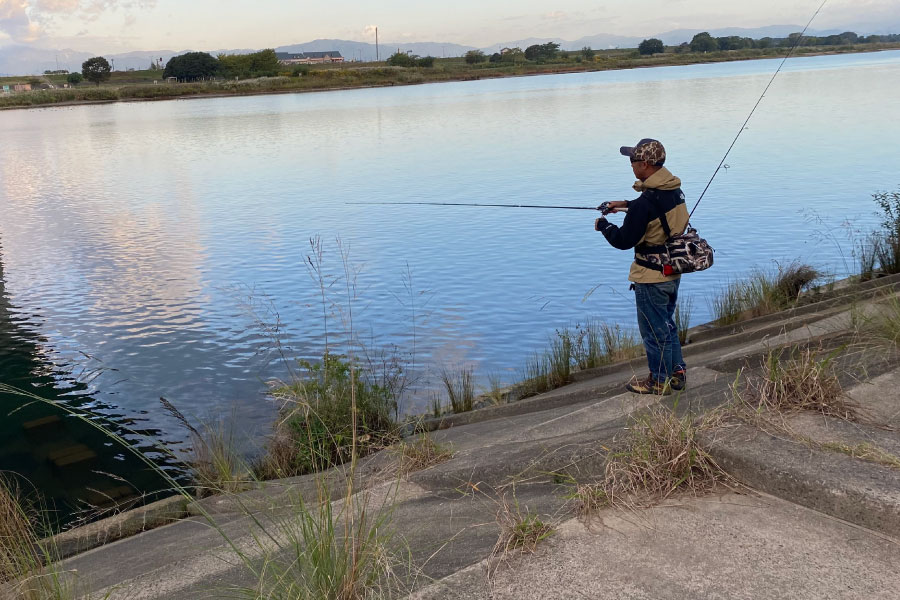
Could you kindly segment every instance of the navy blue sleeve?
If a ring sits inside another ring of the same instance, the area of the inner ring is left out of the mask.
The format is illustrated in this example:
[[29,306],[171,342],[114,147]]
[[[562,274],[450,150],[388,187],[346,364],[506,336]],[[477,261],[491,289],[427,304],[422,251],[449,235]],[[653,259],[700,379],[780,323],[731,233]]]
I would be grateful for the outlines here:
[[650,212],[650,203],[642,197],[630,202],[624,221],[621,227],[608,222],[601,225],[600,230],[609,243],[614,247],[621,250],[627,250],[635,247],[646,232],[646,229],[651,217]]

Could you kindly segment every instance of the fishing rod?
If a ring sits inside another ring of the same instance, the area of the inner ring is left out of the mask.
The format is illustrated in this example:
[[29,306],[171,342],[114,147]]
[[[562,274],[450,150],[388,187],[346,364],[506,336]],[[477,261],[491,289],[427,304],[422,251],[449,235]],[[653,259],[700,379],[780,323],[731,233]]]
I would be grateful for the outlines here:
[[812,16],[802,31],[789,51],[782,60],[744,122],[727,150],[691,211],[689,215],[689,220],[718,173],[722,168],[729,154],[735,145],[738,139],[745,129],[752,116],[787,60],[798,46],[803,38],[805,33],[813,21],[825,5],[828,0],[824,0]]
[[[451,206],[484,207],[521,208],[556,209],[569,210],[586,210],[599,211],[605,215],[613,211],[609,206],[609,202],[604,202],[596,207],[568,206],[532,205],[520,204],[494,204],[472,203],[430,202],[348,202],[345,204],[354,205],[413,205],[436,206]],[[616,211],[623,212],[627,212],[626,208],[620,208]]]

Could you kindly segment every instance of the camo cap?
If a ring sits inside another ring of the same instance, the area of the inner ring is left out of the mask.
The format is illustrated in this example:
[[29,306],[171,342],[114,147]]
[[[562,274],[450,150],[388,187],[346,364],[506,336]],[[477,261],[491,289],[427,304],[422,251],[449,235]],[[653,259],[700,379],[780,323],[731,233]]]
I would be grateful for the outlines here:
[[648,138],[644,138],[633,147],[624,146],[619,148],[622,155],[627,156],[633,161],[644,161],[657,166],[662,166],[666,158],[665,150],[662,144],[657,140]]

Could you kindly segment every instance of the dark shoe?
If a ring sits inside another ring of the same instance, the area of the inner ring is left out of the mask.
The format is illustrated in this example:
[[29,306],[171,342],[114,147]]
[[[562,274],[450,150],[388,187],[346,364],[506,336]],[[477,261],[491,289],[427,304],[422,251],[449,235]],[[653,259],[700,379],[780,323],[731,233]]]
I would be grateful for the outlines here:
[[646,378],[639,381],[635,376],[626,386],[627,390],[634,393],[641,394],[668,395],[672,390],[668,383],[659,382],[650,375]]
[[686,371],[683,369],[679,369],[673,373],[670,382],[670,386],[672,390],[677,391],[681,391],[685,389],[686,385]]

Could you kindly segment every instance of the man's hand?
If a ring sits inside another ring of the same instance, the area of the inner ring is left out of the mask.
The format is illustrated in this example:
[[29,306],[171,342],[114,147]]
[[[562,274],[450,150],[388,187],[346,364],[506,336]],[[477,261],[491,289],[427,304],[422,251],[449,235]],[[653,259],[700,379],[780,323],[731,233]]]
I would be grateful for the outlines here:
[[609,211],[613,213],[620,212],[626,212],[628,205],[628,201],[610,201],[605,204]]
[[602,231],[603,227],[608,223],[607,219],[604,217],[600,217],[595,220],[595,226],[594,224],[595,231]]

